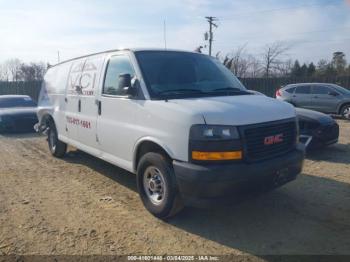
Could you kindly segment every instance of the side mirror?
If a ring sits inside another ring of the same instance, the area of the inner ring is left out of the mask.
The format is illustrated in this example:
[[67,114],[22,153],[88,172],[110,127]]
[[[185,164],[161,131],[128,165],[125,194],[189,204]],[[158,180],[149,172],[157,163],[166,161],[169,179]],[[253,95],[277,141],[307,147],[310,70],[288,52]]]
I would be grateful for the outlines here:
[[132,97],[136,95],[136,88],[133,87],[131,81],[131,75],[129,74],[120,74],[119,77],[118,81],[118,85],[119,89],[124,91],[126,94],[131,96]]
[[332,96],[338,96],[338,93],[334,91],[330,91],[328,94]]

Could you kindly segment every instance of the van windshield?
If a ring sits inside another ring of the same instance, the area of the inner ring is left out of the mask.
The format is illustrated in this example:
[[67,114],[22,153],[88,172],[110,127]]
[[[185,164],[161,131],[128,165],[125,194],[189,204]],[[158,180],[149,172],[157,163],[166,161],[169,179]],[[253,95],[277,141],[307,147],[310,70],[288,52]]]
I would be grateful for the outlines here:
[[135,54],[141,69],[145,81],[151,97],[160,99],[165,98],[193,97],[202,96],[244,95],[250,94],[237,78],[218,60],[205,55],[187,52],[165,51],[137,51]]

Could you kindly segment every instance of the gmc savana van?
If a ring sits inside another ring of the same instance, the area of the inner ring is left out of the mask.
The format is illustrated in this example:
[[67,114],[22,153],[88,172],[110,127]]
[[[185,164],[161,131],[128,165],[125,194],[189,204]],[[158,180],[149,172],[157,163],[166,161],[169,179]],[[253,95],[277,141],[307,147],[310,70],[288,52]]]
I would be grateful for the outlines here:
[[136,174],[138,190],[145,207],[154,215],[161,218],[172,216],[180,210],[183,205],[201,200],[215,199],[229,195],[237,185],[248,183],[263,183],[276,187],[294,179],[301,172],[304,158],[304,150],[298,143],[298,129],[295,110],[292,105],[263,96],[254,95],[245,88],[235,76],[216,59],[203,54],[180,51],[134,49],[136,50],[114,50],[73,59],[51,67],[46,73],[40,97],[38,114],[39,120],[38,131],[47,133],[49,149],[54,157],[63,157],[69,144],[81,150]]

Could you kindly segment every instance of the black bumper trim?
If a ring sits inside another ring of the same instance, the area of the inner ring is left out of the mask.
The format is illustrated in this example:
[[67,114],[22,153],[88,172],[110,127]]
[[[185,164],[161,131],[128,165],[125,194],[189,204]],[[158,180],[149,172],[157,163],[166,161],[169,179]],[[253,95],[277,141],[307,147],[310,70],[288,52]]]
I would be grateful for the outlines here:
[[243,184],[247,184],[265,181],[272,177],[276,177],[282,169],[286,177],[283,181],[287,182],[296,178],[302,169],[305,153],[305,148],[300,143],[296,149],[282,156],[264,161],[253,163],[239,163],[203,166],[185,162],[173,161],[174,169],[180,193],[186,202],[186,198],[215,198],[227,195],[236,191]]

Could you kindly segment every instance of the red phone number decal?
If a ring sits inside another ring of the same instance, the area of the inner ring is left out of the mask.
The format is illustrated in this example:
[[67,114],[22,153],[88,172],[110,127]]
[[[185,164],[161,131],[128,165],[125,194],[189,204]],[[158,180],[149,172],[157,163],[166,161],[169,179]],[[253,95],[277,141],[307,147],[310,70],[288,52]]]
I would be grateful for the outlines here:
[[87,129],[91,129],[91,123],[89,121],[78,119],[79,118],[69,117],[67,115],[66,120],[67,118],[67,123],[79,126]]

